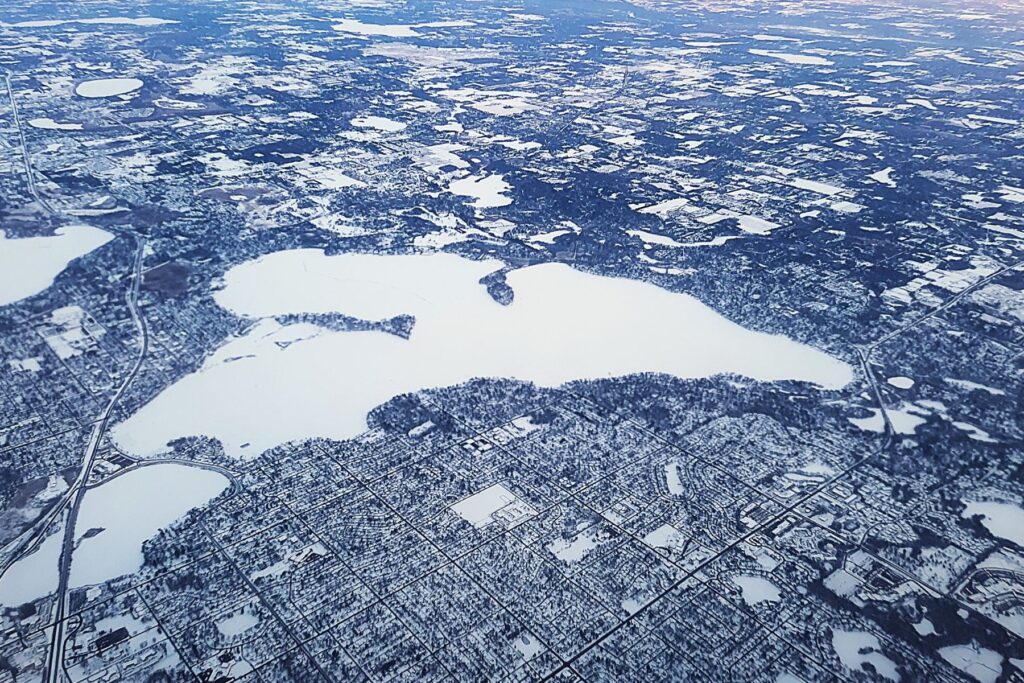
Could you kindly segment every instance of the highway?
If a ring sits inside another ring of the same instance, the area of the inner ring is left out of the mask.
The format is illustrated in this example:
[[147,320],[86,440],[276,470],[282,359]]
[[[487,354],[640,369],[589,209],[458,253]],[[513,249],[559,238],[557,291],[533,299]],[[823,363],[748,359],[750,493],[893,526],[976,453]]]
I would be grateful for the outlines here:
[[[119,230],[120,234],[132,237],[136,242],[135,260],[126,297],[126,302],[140,341],[139,351],[131,369],[94,422],[78,475],[63,498],[26,533],[2,570],[0,576],[18,558],[22,556],[44,536],[44,532],[64,509],[68,510],[64,526],[59,566],[56,605],[46,665],[46,682],[57,683],[66,677],[63,665],[67,603],[72,555],[75,543],[75,527],[80,506],[88,489],[87,484],[113,410],[138,373],[147,353],[149,340],[145,321],[139,310],[138,300],[146,240],[135,233]],[[28,188],[35,201],[50,215],[61,216],[39,193],[35,183],[35,175],[19,110],[12,86],[10,73],[5,73],[4,79],[21,147]]]
[[51,634],[51,642],[47,658],[46,683],[58,683],[64,679],[63,660],[68,592],[72,555],[75,543],[75,526],[79,510],[87,489],[87,483],[114,408],[138,373],[148,351],[148,333],[145,321],[138,308],[138,300],[145,243],[145,239],[136,236],[137,244],[134,268],[126,298],[127,304],[141,341],[138,355],[132,368],[118,388],[95,423],[86,449],[79,475],[69,491],[70,506],[64,529],[64,535],[59,563],[59,574],[55,612],[53,616],[54,625]]

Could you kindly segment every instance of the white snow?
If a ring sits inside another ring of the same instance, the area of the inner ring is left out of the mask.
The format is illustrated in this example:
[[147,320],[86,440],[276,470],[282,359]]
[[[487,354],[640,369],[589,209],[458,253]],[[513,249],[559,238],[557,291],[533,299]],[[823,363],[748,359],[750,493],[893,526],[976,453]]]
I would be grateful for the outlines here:
[[406,128],[407,124],[383,117],[375,116],[362,116],[351,119],[352,126],[371,128],[387,132],[397,132]]
[[557,538],[548,543],[547,550],[560,560],[567,563],[572,564],[580,561],[595,548],[599,545],[599,540],[590,529],[570,539]]
[[937,634],[933,623],[929,619],[922,617],[921,621],[913,625],[916,632],[922,636],[933,635]]
[[889,187],[896,187],[896,183],[892,178],[892,174],[895,169],[891,167],[889,167],[880,171],[870,174],[869,178],[874,181]]
[[351,177],[338,168],[328,165],[322,165],[316,160],[307,160],[299,163],[289,165],[288,168],[292,169],[299,175],[313,181],[326,188],[333,190],[351,187],[360,187],[366,184]]
[[1005,118],[974,114],[968,114],[967,118],[976,121],[987,123],[993,123],[1005,125],[1018,125],[1020,121]]
[[862,430],[878,433],[882,433],[885,428],[885,422],[880,410],[872,408],[870,416],[862,418],[847,418],[850,423]]
[[135,78],[111,78],[90,80],[79,83],[74,92],[80,96],[88,98],[99,98],[123,95],[140,89],[144,84],[142,80]]
[[680,469],[678,464],[673,462],[665,465],[666,485],[670,494],[675,495],[683,495],[686,491],[680,473]]
[[646,244],[652,244],[660,246],[673,247],[682,247],[686,245],[668,236],[657,234],[642,230],[633,229],[625,231],[627,235],[636,237]]
[[[180,379],[111,432],[118,445],[132,454],[165,452],[167,441],[180,436],[204,434],[221,440],[227,452],[239,456],[248,442],[256,452],[290,440],[315,436],[344,440],[364,431],[368,411],[399,394],[461,383],[475,377],[509,377],[553,387],[572,380],[622,376],[642,372],[662,372],[686,378],[733,373],[764,381],[798,379],[837,389],[852,379],[851,367],[831,356],[781,336],[753,332],[727,320],[693,297],[634,280],[591,275],[554,262],[513,270],[505,279],[514,292],[514,301],[506,307],[495,302],[478,280],[504,266],[497,260],[474,261],[446,253],[405,255],[325,254],[319,249],[280,251],[230,269],[214,299],[227,310],[261,321],[242,336],[231,338],[195,372]],[[281,326],[272,315],[336,312],[366,320],[383,320],[402,315],[413,315],[416,323],[408,340],[378,331],[332,332],[307,323]]]
[[110,233],[90,226],[72,225],[58,228],[53,236],[22,238],[9,238],[0,230],[0,293],[0,307],[39,293],[52,285],[55,278],[74,260],[105,244],[113,238]]
[[775,603],[781,601],[781,595],[777,586],[766,578],[756,575],[737,575],[729,578],[741,590],[742,598],[747,606],[755,606],[763,602]]
[[359,237],[371,234],[371,231],[363,227],[348,217],[335,214],[329,214],[312,219],[311,223],[320,229],[331,232],[340,237]]
[[494,484],[466,498],[451,506],[453,511],[476,528],[482,528],[494,521],[494,514],[518,501],[518,497],[500,484]]
[[975,643],[942,647],[938,652],[940,656],[955,667],[981,683],[995,683],[1002,671],[1003,656],[997,652],[980,646]]
[[755,216],[745,215],[738,216],[739,227],[745,232],[757,235],[765,235],[781,226],[776,223]]
[[[920,401],[916,403],[904,403],[897,407],[887,408],[887,413],[894,432],[899,435],[908,436],[913,435],[918,427],[926,422],[926,418],[932,414],[931,409],[926,406],[927,401]],[[884,420],[880,410],[871,407],[871,415],[864,418],[848,418],[848,421],[863,430],[880,433],[884,431]]]
[[925,417],[928,413],[909,404],[900,408],[888,410],[889,418],[895,432],[901,435],[910,435],[914,433],[917,427],[926,421]]
[[[206,469],[170,463],[162,463],[138,468],[115,477],[88,491],[82,502],[75,529],[76,548],[72,557],[70,584],[72,588],[96,584],[134,572],[143,565],[142,544],[161,529],[170,525],[192,509],[206,503],[227,488],[228,480],[220,473]],[[92,528],[102,530],[89,537],[84,537]]]
[[663,219],[667,218],[670,214],[688,205],[689,201],[685,198],[675,198],[638,209],[640,213],[657,215]]
[[558,229],[530,236],[525,241],[531,244],[541,244],[552,245],[556,242],[558,238],[564,235],[573,233],[573,231],[569,229]]
[[51,118],[47,117],[42,117],[30,119],[26,122],[31,126],[38,129],[55,130],[83,130],[82,124],[76,123],[64,123],[58,122]]
[[811,191],[820,194],[831,196],[844,192],[843,188],[820,182],[802,178],[795,178],[788,181],[790,185],[797,188]]
[[969,438],[986,443],[998,443],[998,440],[990,436],[988,432],[968,422],[954,420],[950,423],[958,429],[966,433]]
[[41,364],[42,356],[34,356],[29,358],[19,359],[13,359],[8,361],[8,366],[15,371],[39,372],[43,366]]
[[232,637],[237,636],[255,627],[259,622],[259,618],[255,615],[245,611],[229,616],[216,622],[216,628],[225,637]]
[[749,52],[754,55],[768,57],[786,62],[791,64],[808,65],[829,66],[834,63],[824,58],[812,55],[781,52],[758,49],[750,49]]
[[341,32],[367,36],[381,36],[401,38],[422,36],[414,29],[421,28],[450,28],[473,26],[473,22],[466,20],[439,21],[407,25],[403,24],[385,24],[367,23],[353,19],[344,19],[331,27],[335,30]]
[[490,175],[472,175],[454,181],[448,186],[448,191],[456,195],[474,197],[475,201],[471,204],[478,209],[491,208],[505,206],[512,203],[512,198],[503,194],[511,189],[510,185],[503,180],[503,176],[498,174]]
[[864,665],[869,664],[873,667],[877,675],[892,681],[899,681],[900,677],[895,663],[883,653],[877,637],[869,632],[835,629],[833,633],[832,644],[842,664],[853,671],[865,672]]
[[648,533],[641,539],[643,543],[654,549],[677,550],[681,550],[686,546],[687,538],[684,534],[674,527],[669,524],[665,524]]
[[894,376],[887,379],[887,383],[894,387],[901,389],[909,389],[914,386],[915,382],[910,378],[902,376]]
[[19,22],[9,25],[18,28],[53,27],[68,24],[75,24],[96,25],[100,24],[113,25],[127,25],[145,27],[179,23],[178,21],[151,17],[140,17],[136,18],[124,17],[101,17],[97,18],[73,19],[35,20]]
[[976,390],[980,390],[995,396],[1003,396],[1007,394],[1004,390],[967,380],[951,378],[945,378],[944,381],[952,385],[971,391]]
[[420,35],[411,25],[391,24],[381,24],[365,23],[361,21],[353,19],[346,19],[332,26],[333,29],[340,32],[371,36],[408,37],[416,37]]
[[831,204],[830,208],[835,211],[842,213],[858,213],[866,208],[862,205],[853,202],[845,201],[838,201]]
[[964,518],[968,518],[978,515],[982,516],[982,524],[992,535],[1012,542],[1024,548],[1024,510],[1018,505],[1011,503],[988,501],[986,502],[966,502],[966,506],[960,515]]
[[58,584],[58,567],[63,537],[63,528],[47,536],[36,550],[15,562],[0,579],[0,605],[8,607],[16,607],[36,600],[56,591]]

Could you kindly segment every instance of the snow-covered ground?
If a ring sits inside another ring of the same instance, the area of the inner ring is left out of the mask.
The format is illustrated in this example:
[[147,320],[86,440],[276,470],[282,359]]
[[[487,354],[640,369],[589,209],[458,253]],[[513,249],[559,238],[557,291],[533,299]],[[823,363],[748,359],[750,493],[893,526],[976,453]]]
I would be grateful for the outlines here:
[[481,528],[491,523],[494,515],[502,509],[517,502],[517,496],[500,484],[494,484],[466,498],[451,506],[452,511],[477,528]]
[[[167,442],[179,436],[203,434],[220,439],[231,455],[255,454],[280,443],[307,437],[350,438],[365,430],[368,411],[398,394],[461,383],[475,377],[508,377],[554,387],[575,380],[660,372],[691,378],[730,372],[761,380],[796,379],[836,388],[852,380],[852,368],[831,356],[781,336],[752,332],[726,319],[692,297],[633,280],[591,275],[554,262],[513,271],[506,278],[516,296],[508,307],[495,303],[478,280],[504,265],[496,260],[474,261],[444,253],[397,256],[353,254],[327,256],[320,250],[287,250],[230,269],[215,297],[222,307],[259,322],[244,335],[228,340],[199,370],[179,380],[111,432],[118,445],[135,454],[154,454],[165,451]],[[300,312],[317,313],[337,312],[372,322],[409,314],[416,323],[408,340],[379,331],[333,332],[306,323],[281,326],[271,316]]]

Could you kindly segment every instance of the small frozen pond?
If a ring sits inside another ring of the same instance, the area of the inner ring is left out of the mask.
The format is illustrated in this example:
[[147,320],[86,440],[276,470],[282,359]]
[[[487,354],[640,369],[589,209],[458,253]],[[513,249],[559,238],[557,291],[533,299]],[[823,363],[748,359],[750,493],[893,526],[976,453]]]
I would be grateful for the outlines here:
[[234,637],[246,632],[256,626],[259,622],[258,617],[248,612],[242,612],[216,622],[216,627],[219,632],[226,637]]
[[76,546],[72,559],[70,584],[72,588],[100,583],[138,570],[143,564],[142,543],[195,508],[203,505],[226,489],[230,483],[221,473],[205,469],[170,463],[161,463],[136,469],[114,478],[87,492],[80,508],[75,531]]
[[75,93],[80,96],[87,98],[102,98],[123,95],[140,89],[144,84],[142,80],[135,78],[110,78],[84,81],[76,86]]
[[747,606],[755,606],[763,602],[774,603],[781,601],[781,595],[778,587],[768,579],[755,575],[738,575],[731,577],[731,581],[740,589],[742,598]]
[[71,262],[108,242],[113,237],[110,233],[90,226],[74,225],[58,228],[52,236],[20,238],[9,238],[0,229],[0,302],[0,306],[7,305],[36,294],[51,286],[54,280]]
[[878,638],[870,632],[835,629],[833,633],[832,645],[843,666],[853,671],[866,673],[869,665],[874,671],[876,680],[886,679],[897,683],[901,678],[898,672],[896,664],[882,652]]
[[[230,269],[214,298],[226,309],[258,321],[245,335],[228,340],[196,371],[172,385],[111,432],[118,445],[129,452],[150,455],[166,451],[169,440],[188,435],[206,435],[219,439],[231,455],[255,454],[286,441],[310,437],[351,438],[365,430],[367,412],[398,394],[462,383],[476,377],[515,378],[551,388],[572,381],[659,371],[688,379],[729,372],[764,381],[797,379],[837,389],[852,379],[851,367],[833,357],[782,336],[752,332],[728,320],[694,298],[636,280],[596,276],[553,262],[512,271],[506,278],[516,297],[508,307],[495,302],[478,280],[504,265],[495,260],[475,261],[444,253],[395,256],[354,254],[326,256],[321,250],[281,251]],[[337,312],[374,322],[402,315],[413,315],[416,323],[408,340],[378,331],[334,332],[307,323],[282,326],[271,315]]]

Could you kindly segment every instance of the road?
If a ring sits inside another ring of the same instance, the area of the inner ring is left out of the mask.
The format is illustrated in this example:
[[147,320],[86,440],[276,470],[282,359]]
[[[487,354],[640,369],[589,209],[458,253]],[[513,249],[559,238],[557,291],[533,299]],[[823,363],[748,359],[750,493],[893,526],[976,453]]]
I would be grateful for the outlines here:
[[28,189],[35,200],[46,212],[52,215],[58,214],[39,194],[35,182],[35,175],[33,171],[19,109],[14,95],[10,72],[4,74],[5,84],[12,109],[14,122],[18,133],[23,159],[26,171]]
[[[54,621],[46,663],[46,682],[57,683],[66,677],[63,666],[67,603],[72,554],[75,540],[74,531],[78,514],[96,458],[114,408],[138,373],[148,350],[148,331],[144,319],[139,310],[138,299],[146,240],[130,231],[117,230],[122,234],[132,237],[137,242],[133,271],[125,300],[140,340],[139,352],[131,369],[94,422],[79,473],[62,500],[29,531],[20,547],[11,557],[15,559],[20,556],[39,539],[64,508],[68,508],[60,557]],[[54,217],[63,215],[40,196],[35,181],[35,175],[19,110],[11,81],[10,72],[3,75],[22,152],[29,192],[41,208]],[[10,561],[2,570],[10,568]]]
[[1008,266],[1001,267],[994,272],[983,278],[951,297],[946,301],[864,347],[856,347],[856,352],[859,358],[865,377],[869,384],[877,402],[883,419],[886,439],[883,449],[888,447],[895,435],[894,429],[885,403],[877,381],[871,368],[872,357],[883,345],[951,307],[972,293],[1010,271],[1024,269],[1024,260]]
[[51,642],[47,657],[46,670],[46,683],[58,683],[64,679],[63,660],[68,592],[72,554],[75,542],[74,531],[78,513],[86,492],[88,480],[114,408],[138,373],[148,351],[148,333],[145,321],[138,309],[138,299],[145,242],[144,238],[136,237],[137,245],[134,268],[126,300],[133,321],[139,334],[140,342],[139,352],[132,368],[113,395],[93,427],[79,474],[68,493],[71,502],[64,528],[64,535],[59,564],[59,576],[55,612],[53,616],[54,624],[51,634]]

